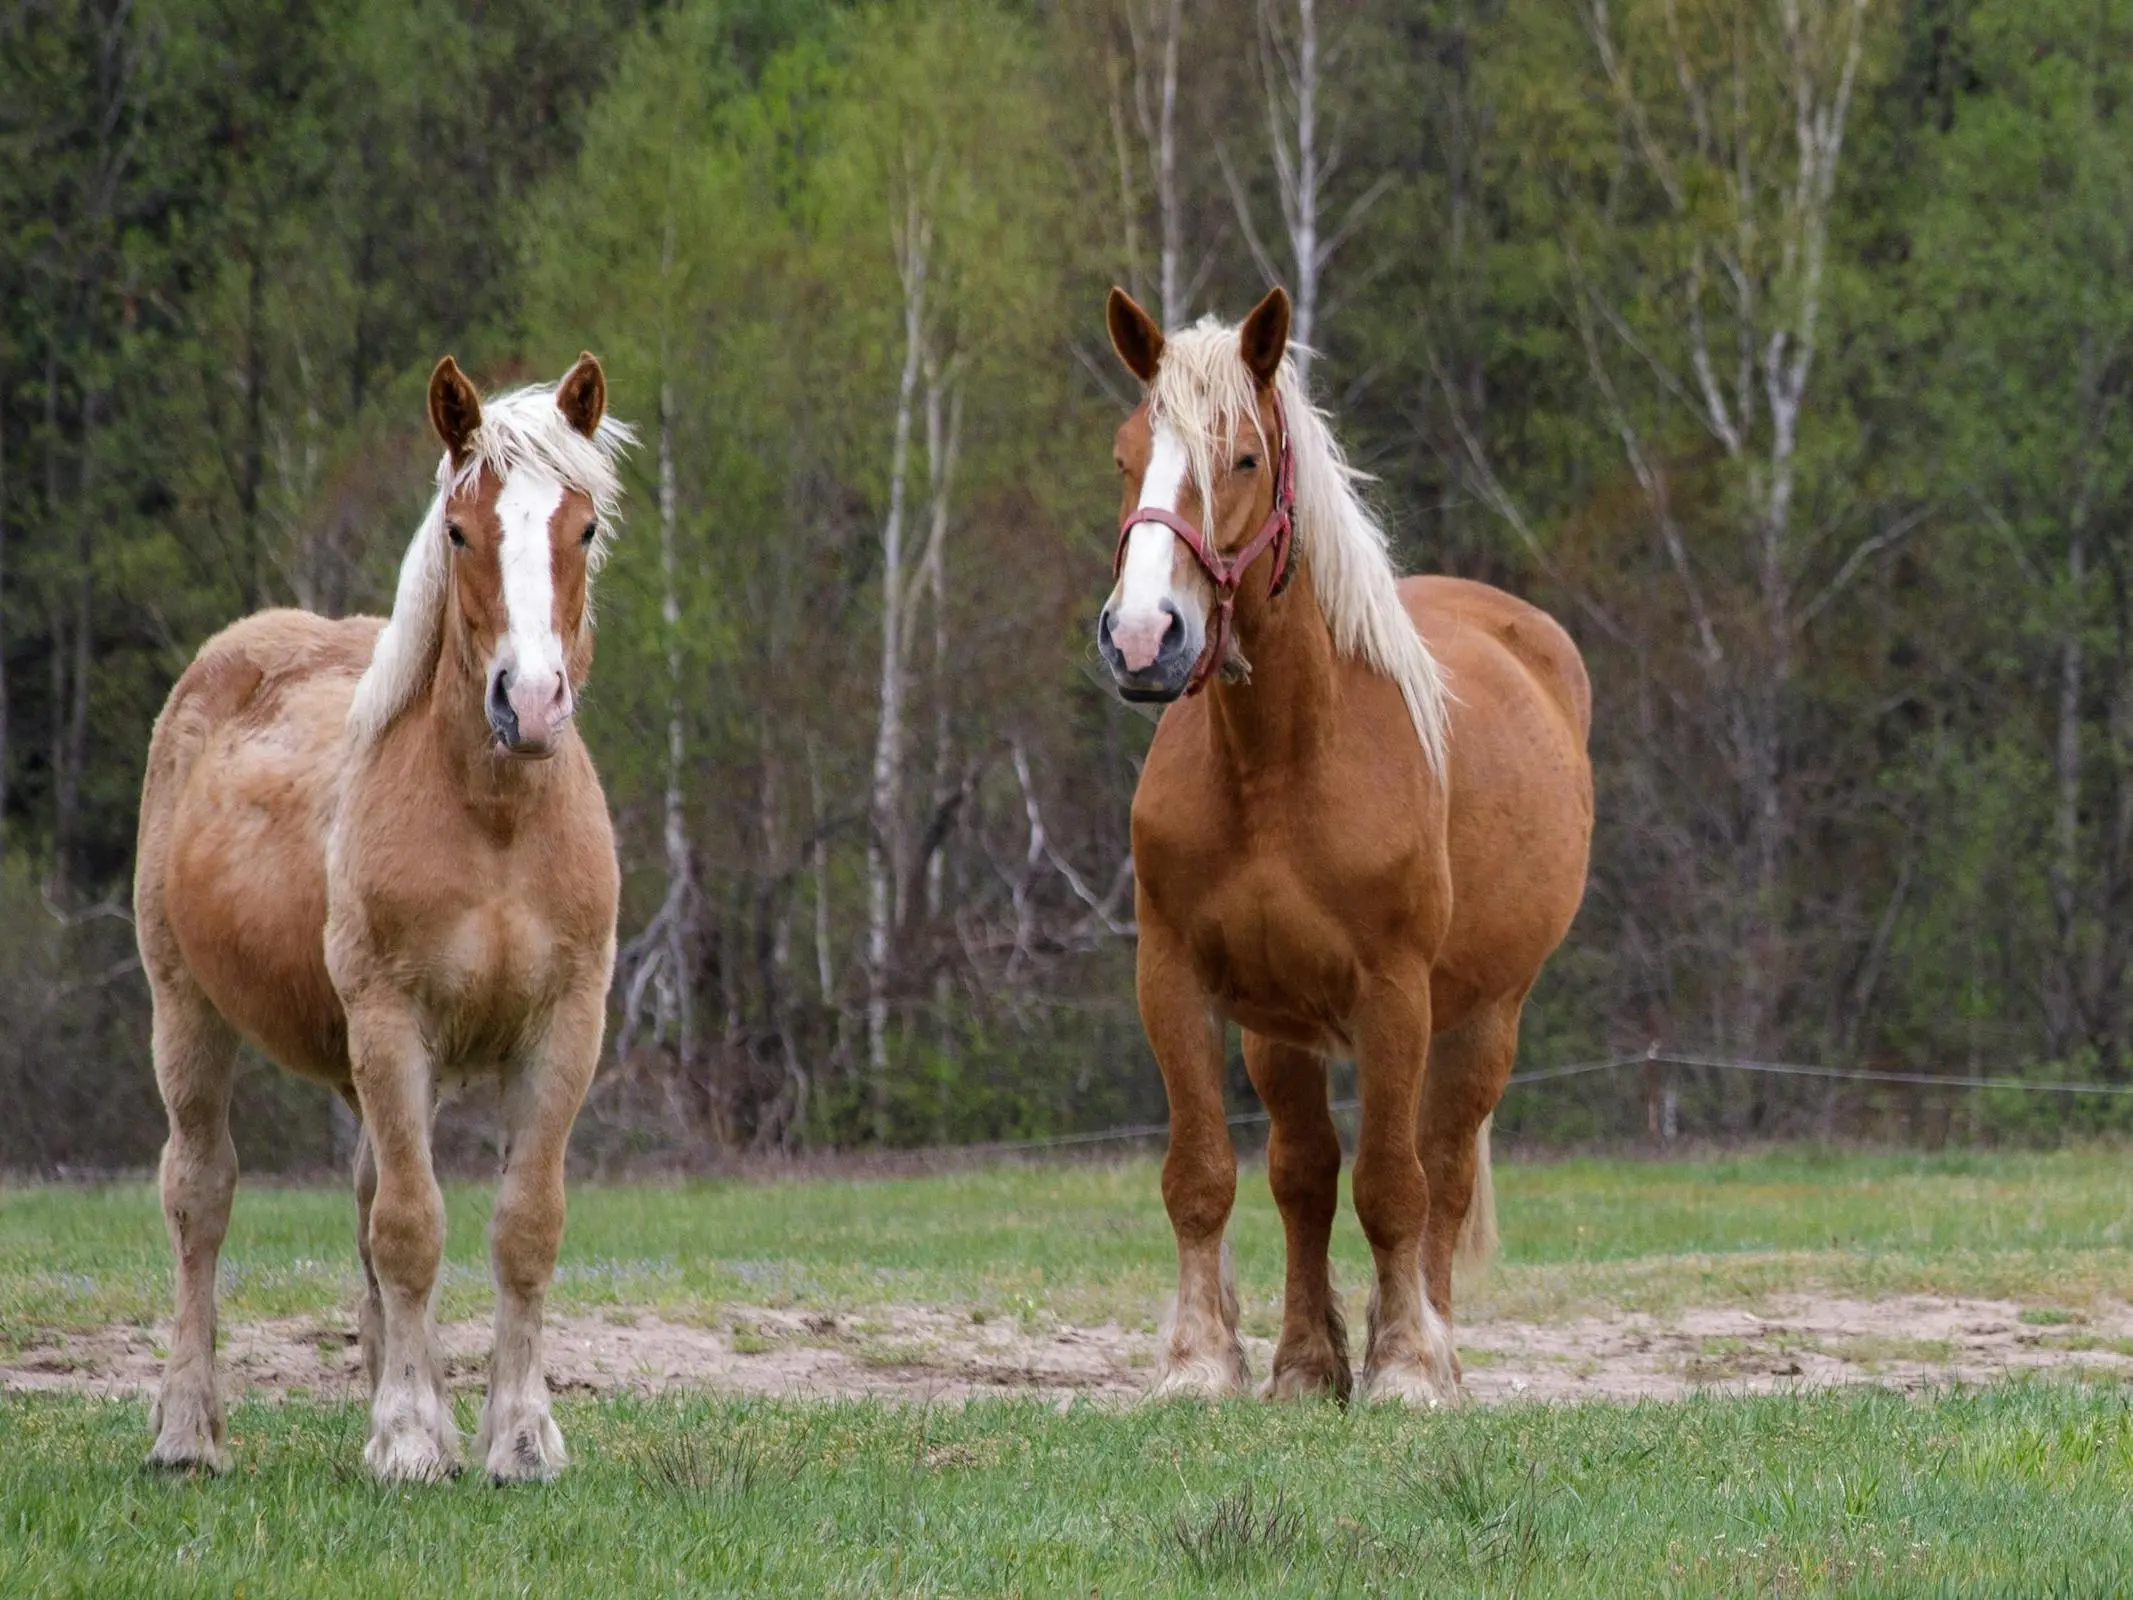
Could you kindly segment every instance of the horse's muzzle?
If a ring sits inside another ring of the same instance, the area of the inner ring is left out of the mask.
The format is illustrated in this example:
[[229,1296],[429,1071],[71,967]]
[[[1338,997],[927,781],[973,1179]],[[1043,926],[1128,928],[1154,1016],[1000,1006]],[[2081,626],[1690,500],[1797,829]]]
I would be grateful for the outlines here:
[[1201,649],[1190,637],[1192,630],[1174,603],[1166,599],[1161,604],[1170,619],[1154,659],[1141,669],[1132,668],[1114,638],[1112,610],[1108,606],[1100,613],[1097,631],[1097,647],[1123,699],[1139,703],[1166,703],[1180,697],[1190,680]]
[[567,681],[558,677],[551,692],[525,683],[508,667],[497,670],[490,679],[485,708],[492,734],[501,753],[516,759],[544,760],[553,756],[573,715],[574,705]]

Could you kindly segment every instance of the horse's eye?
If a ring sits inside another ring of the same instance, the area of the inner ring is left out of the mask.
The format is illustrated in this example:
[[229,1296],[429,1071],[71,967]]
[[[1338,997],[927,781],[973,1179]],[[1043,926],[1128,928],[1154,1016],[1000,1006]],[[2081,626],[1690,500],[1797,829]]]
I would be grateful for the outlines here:
[[1237,459],[1236,470],[1243,472],[1255,471],[1258,464],[1258,459],[1255,455],[1247,454]]
[[465,549],[467,541],[460,525],[455,522],[447,521],[446,531],[449,542],[454,548]]
[[597,522],[587,524],[581,536],[581,544],[588,547],[594,543],[598,533],[598,526]]

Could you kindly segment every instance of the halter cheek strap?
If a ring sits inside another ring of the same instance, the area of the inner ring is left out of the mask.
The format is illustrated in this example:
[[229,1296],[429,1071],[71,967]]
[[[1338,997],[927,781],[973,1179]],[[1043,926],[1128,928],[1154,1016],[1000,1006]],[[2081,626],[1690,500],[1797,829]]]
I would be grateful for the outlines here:
[[1280,435],[1277,481],[1273,507],[1258,531],[1233,554],[1227,556],[1213,548],[1201,530],[1172,512],[1156,507],[1134,508],[1122,520],[1114,560],[1114,584],[1122,571],[1128,542],[1134,528],[1146,522],[1164,526],[1180,538],[1214,586],[1217,604],[1206,641],[1184,693],[1197,694],[1223,662],[1234,626],[1234,605],[1244,574],[1261,555],[1271,548],[1274,562],[1268,589],[1270,599],[1283,593],[1293,575],[1291,559],[1295,514],[1294,460],[1284,412],[1278,394],[1273,400],[1276,425]]

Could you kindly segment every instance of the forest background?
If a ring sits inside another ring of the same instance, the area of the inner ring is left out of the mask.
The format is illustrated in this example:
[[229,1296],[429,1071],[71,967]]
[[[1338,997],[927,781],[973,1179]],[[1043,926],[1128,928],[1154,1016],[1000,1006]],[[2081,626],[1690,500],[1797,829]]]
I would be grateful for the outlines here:
[[[1595,681],[1599,832],[1584,913],[1528,1009],[1527,1065],[1667,1048],[1931,1072],[2133,1082],[2133,0],[722,0],[483,0],[7,0],[0,39],[0,1167],[91,1171],[149,1161],[162,1136],[126,907],[142,754],[162,695],[206,635],[262,605],[378,611],[431,479],[421,384],[447,350],[488,386],[553,377],[590,346],[643,439],[600,605],[599,661],[583,718],[617,817],[626,888],[609,1057],[580,1133],[591,1157],[707,1163],[763,1151],[1031,1137],[1161,1117],[1161,1092],[1134,1013],[1127,809],[1150,726],[1107,692],[1089,644],[1117,510],[1108,436],[1133,397],[1104,344],[1101,292],[1119,281],[1172,326],[1289,286],[1315,392],[1368,472],[1408,565],[1497,581],[1551,608],[1579,638]],[[1684,1122],[1709,1135],[2062,1136],[2126,1101],[2032,1102],[1689,1071],[1675,1079]],[[1532,1141],[1641,1134],[1651,1077],[1629,1071],[1514,1093],[1500,1125]],[[245,1077],[238,1135],[248,1165],[307,1166],[347,1140],[325,1100],[260,1067]]]

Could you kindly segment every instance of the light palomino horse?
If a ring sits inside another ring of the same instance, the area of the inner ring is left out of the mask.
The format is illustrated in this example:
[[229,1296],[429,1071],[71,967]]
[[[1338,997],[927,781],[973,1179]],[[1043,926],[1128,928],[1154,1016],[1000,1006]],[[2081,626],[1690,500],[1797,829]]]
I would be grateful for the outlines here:
[[500,1076],[506,1147],[490,1238],[498,1304],[488,1392],[475,1449],[497,1481],[549,1477],[566,1463],[542,1371],[541,1314],[563,1231],[565,1143],[598,1059],[612,964],[619,875],[604,794],[570,718],[593,654],[587,592],[619,494],[615,457],[632,435],[605,415],[605,377],[588,353],[554,391],[528,388],[484,403],[450,357],[432,375],[428,411],[446,447],[435,498],[405,555],[389,622],[265,611],[211,639],[177,683],[155,727],[142,803],[135,897],[139,941],[154,1000],[153,1054],[170,1126],[161,1171],[163,1207],[176,1256],[176,1325],[154,1419],[153,1465],[218,1469],[228,1464],[214,1365],[216,1272],[237,1174],[228,1120],[237,1043],[246,1037],[285,1067],[336,1088],[360,1114],[357,1234],[367,1284],[359,1331],[373,1402],[366,1461],[382,1480],[432,1480],[456,1470],[460,1456],[432,1314],[446,1219],[429,1147],[437,1092],[478,1072]]
[[1351,1357],[1327,1258],[1342,1154],[1327,1102],[1327,1054],[1355,1055],[1362,1113],[1353,1175],[1354,1205],[1376,1261],[1361,1386],[1364,1396],[1434,1405],[1457,1397],[1460,1372],[1450,1333],[1453,1258],[1494,1246],[1486,1124],[1511,1072],[1522,1003],[1582,898],[1592,814],[1587,677],[1568,635],[1541,611],[1488,586],[1442,578],[1396,579],[1383,534],[1356,493],[1355,476],[1286,359],[1290,305],[1277,288],[1236,328],[1208,321],[1167,338],[1130,297],[1113,290],[1108,317],[1115,350],[1148,391],[1116,437],[1125,498],[1115,581],[1098,626],[1099,647],[1125,696],[1174,703],[1162,716],[1131,810],[1139,927],[1138,1004],[1169,1095],[1172,1130],[1161,1186],[1179,1250],[1179,1293],[1159,1343],[1156,1393],[1231,1394],[1249,1384],[1224,1238],[1237,1176],[1222,1094],[1226,1021],[1242,1024],[1247,1069],[1270,1114],[1269,1177],[1287,1234],[1283,1325],[1265,1393],[1349,1395]]

